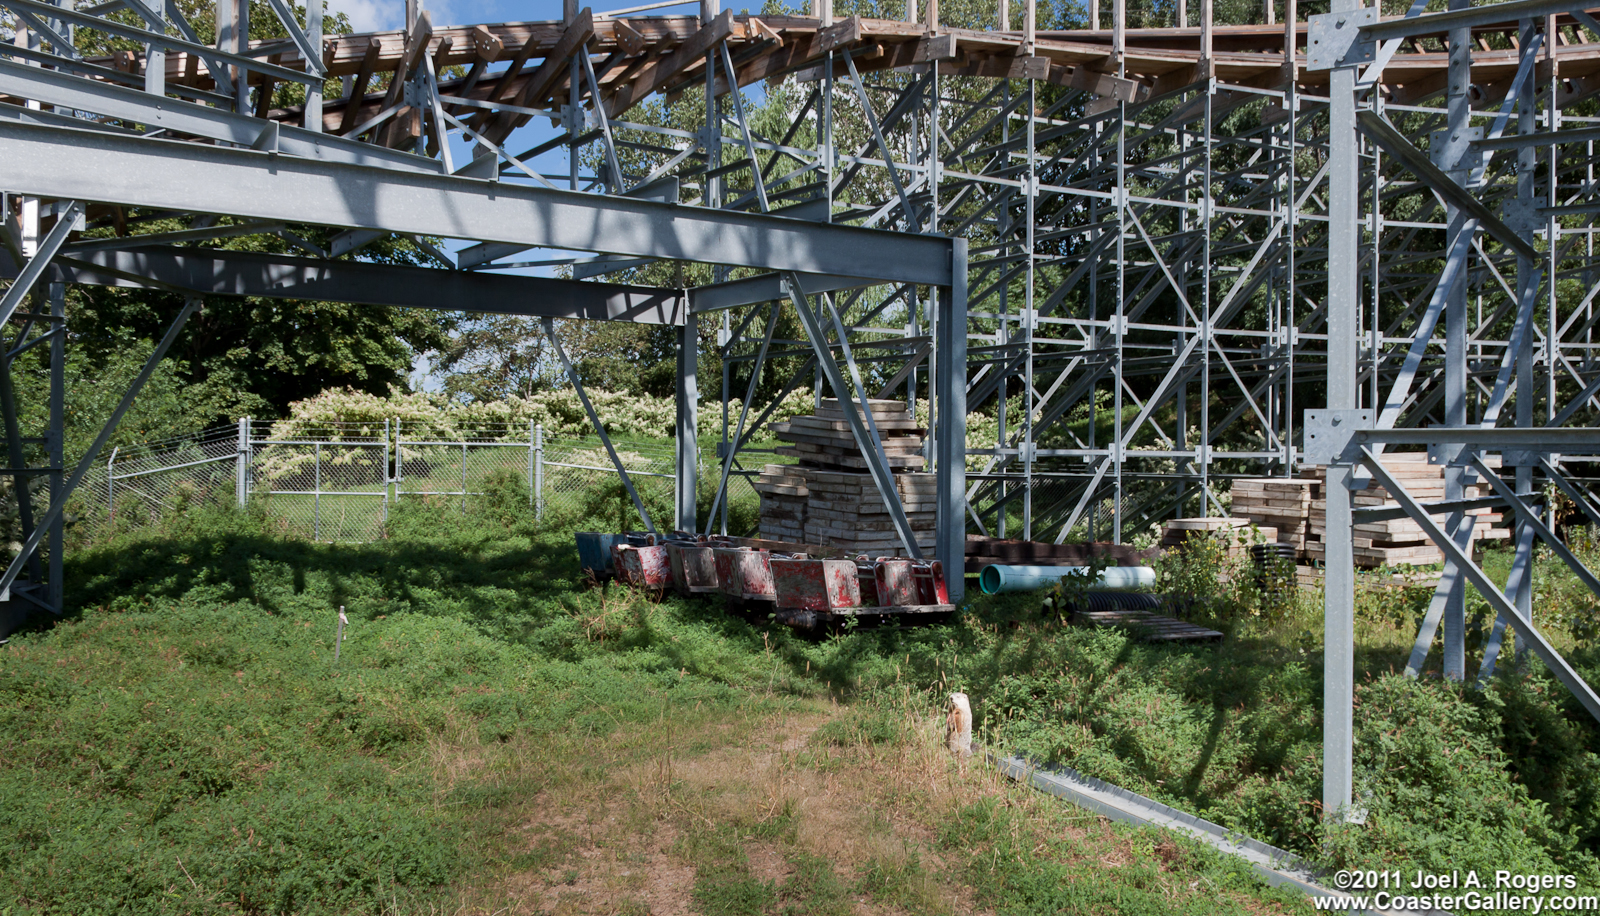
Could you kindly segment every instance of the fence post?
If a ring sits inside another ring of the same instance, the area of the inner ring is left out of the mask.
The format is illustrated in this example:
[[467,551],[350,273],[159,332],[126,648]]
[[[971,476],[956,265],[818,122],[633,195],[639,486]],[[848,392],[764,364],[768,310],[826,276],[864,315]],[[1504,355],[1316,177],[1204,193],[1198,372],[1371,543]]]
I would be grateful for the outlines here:
[[536,521],[542,521],[544,502],[542,495],[544,470],[543,463],[543,440],[542,425],[536,424],[534,428],[533,469],[533,477],[532,490],[536,517]]
[[[390,482],[390,437],[391,421],[386,418],[383,445],[382,483],[383,489],[383,502],[382,519],[385,524],[389,516]],[[396,429],[398,428],[398,418],[394,422]]]
[[396,417],[394,423],[395,439],[394,470],[392,480],[396,505],[402,492],[403,482],[403,447],[401,421]]
[[320,540],[320,506],[321,486],[320,482],[321,474],[321,442],[317,441],[314,446],[314,540]]
[[114,494],[114,463],[120,447],[114,447],[108,459],[107,470],[108,521],[114,522],[115,517]]
[[238,422],[238,431],[236,465],[236,503],[242,509],[246,506],[248,498],[249,476],[249,451],[250,417],[242,417]]

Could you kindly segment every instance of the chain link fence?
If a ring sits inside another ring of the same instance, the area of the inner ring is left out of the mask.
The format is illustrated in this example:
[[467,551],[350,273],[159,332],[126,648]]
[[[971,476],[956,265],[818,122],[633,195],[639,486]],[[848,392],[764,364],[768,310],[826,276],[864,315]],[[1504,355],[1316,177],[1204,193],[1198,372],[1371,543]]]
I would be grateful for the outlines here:
[[152,523],[163,516],[201,503],[217,504],[236,499],[239,443],[238,426],[210,428],[190,435],[113,448],[104,463],[90,470],[73,496],[66,515],[75,539],[92,540],[120,527],[135,527]]
[[244,419],[238,433],[245,446],[239,458],[244,485],[238,495],[240,505],[261,500],[268,515],[278,521],[284,533],[325,541],[367,541],[380,538],[390,507],[390,440],[387,423],[380,433],[367,424],[340,423],[326,424],[323,436],[275,435],[273,425]]
[[[599,438],[548,438],[540,427],[486,427],[444,436],[419,425],[413,433],[402,422],[319,424],[314,433],[280,424],[245,419],[195,434],[115,449],[82,483],[68,511],[74,541],[84,544],[116,531],[151,524],[201,504],[259,506],[286,534],[324,541],[360,542],[379,538],[397,501],[414,500],[467,509],[475,499],[523,502],[534,517],[557,524],[589,517],[624,530],[640,527],[634,506]],[[671,528],[676,484],[676,456],[673,442],[613,440],[614,447],[658,528]],[[729,479],[729,502],[754,503],[757,497],[747,477],[736,473]],[[700,501],[708,504],[719,470],[714,458],[702,459]]]

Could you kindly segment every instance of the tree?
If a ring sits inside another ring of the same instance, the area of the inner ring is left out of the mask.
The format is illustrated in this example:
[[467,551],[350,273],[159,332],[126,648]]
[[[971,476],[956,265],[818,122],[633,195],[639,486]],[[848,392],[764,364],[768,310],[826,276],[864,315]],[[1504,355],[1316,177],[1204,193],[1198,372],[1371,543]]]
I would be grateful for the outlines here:
[[[191,319],[168,356],[183,367],[179,374],[185,383],[233,392],[231,398],[210,397],[210,402],[231,412],[276,417],[286,412],[289,404],[336,386],[383,395],[392,386],[405,388],[415,355],[447,345],[456,314],[344,303],[208,296],[203,309]],[[132,340],[158,339],[182,304],[180,296],[164,291],[75,286],[68,300],[70,346],[83,352],[91,365],[105,365]],[[383,239],[362,251],[363,260],[402,264],[420,262],[422,253],[407,240]],[[275,236],[255,236],[207,243],[234,250],[287,253],[290,245]],[[300,234],[315,244],[326,244],[331,230],[300,226]],[[176,221],[157,221],[151,229],[180,228]],[[90,235],[109,235],[110,229],[100,229]]]
[[583,384],[612,391],[630,392],[660,397],[672,396],[676,388],[676,351],[678,328],[667,326],[606,322],[569,321],[561,323],[558,332]]
[[505,315],[467,315],[460,320],[453,334],[438,349],[430,362],[433,372],[443,375],[445,393],[454,400],[466,402],[503,400],[514,397],[527,397],[538,391],[551,387],[560,369],[551,365],[552,358],[541,322],[535,318]]

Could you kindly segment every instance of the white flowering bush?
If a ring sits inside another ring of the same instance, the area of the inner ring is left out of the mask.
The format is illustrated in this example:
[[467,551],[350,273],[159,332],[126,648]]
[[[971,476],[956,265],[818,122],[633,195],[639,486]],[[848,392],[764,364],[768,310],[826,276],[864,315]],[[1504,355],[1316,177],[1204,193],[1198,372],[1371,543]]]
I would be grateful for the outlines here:
[[[548,437],[581,437],[592,433],[588,418],[574,390],[567,388],[499,401],[464,405],[453,403],[440,394],[427,392],[407,393],[392,389],[386,397],[347,389],[332,389],[290,405],[290,417],[273,424],[272,439],[382,437],[386,421],[398,419],[408,440],[423,439],[449,441],[465,437],[525,439],[531,425],[542,425]],[[609,434],[625,437],[660,437],[672,434],[675,410],[672,400],[597,390],[586,391]]]
[[[815,405],[813,391],[809,388],[794,390],[782,399],[778,407],[765,422],[769,423],[785,421],[795,416],[813,413]],[[720,401],[702,399],[697,424],[699,436],[718,436],[722,429],[722,413]],[[730,439],[737,426],[743,402],[738,398],[730,398],[728,405],[728,427]],[[766,409],[769,402],[759,401],[752,404],[750,413],[746,420],[747,429]]]
[[276,440],[312,439],[378,439],[382,437],[389,422],[398,418],[410,435],[434,434],[443,439],[458,429],[448,416],[448,409],[443,399],[427,393],[406,394],[392,387],[388,396],[383,397],[350,389],[327,389],[314,397],[290,404],[290,416],[274,423],[269,438]]
[[[420,439],[452,441],[465,437],[517,440],[526,438],[531,423],[543,426],[546,437],[579,438],[593,434],[588,418],[573,388],[563,388],[497,401],[459,405],[436,393],[420,392],[408,394],[393,388],[386,397],[347,389],[332,389],[290,405],[290,416],[273,424],[270,439],[382,439],[386,421],[398,419],[408,441]],[[594,389],[585,389],[608,434],[624,438],[669,438],[674,435],[676,411],[673,399]],[[813,411],[812,391],[798,390],[785,397],[768,422],[780,421]],[[696,432],[703,436],[714,436],[721,431],[722,412],[718,402],[701,399]],[[741,403],[737,399],[729,403],[730,425],[736,424]],[[753,421],[767,405],[756,403],[747,422]]]

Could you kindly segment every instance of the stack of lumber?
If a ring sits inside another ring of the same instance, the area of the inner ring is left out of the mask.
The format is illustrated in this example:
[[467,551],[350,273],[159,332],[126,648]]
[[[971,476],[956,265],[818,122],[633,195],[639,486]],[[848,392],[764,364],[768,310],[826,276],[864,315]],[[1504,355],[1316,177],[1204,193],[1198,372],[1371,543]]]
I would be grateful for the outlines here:
[[[775,437],[791,444],[774,449],[777,454],[799,458],[801,465],[825,469],[864,471],[868,467],[838,401],[826,398],[815,415],[793,417],[787,422],[772,423],[770,427]],[[904,401],[874,399],[868,402],[890,468],[897,470],[923,467],[923,430],[910,414]]]
[[1154,643],[1194,642],[1220,641],[1224,637],[1223,633],[1175,618],[1157,615],[1145,610],[1111,610],[1107,611],[1076,611],[1070,622],[1078,626],[1117,628],[1130,631],[1140,641]]
[[[1273,479],[1240,479],[1233,482],[1233,512],[1240,517],[1278,528],[1278,540],[1295,545],[1302,559],[1321,561],[1325,559],[1326,504],[1323,494],[1324,467],[1306,467],[1297,480]],[[1443,562],[1443,554],[1409,517],[1357,524],[1354,528],[1354,564],[1368,568],[1392,565],[1428,565]],[[1424,503],[1444,500],[1444,466],[1428,463],[1426,455],[1418,453],[1384,454],[1384,466],[1412,496]],[[1504,539],[1510,531],[1497,526],[1501,515],[1488,508],[1470,511],[1475,517],[1474,540]],[[1398,505],[1383,487],[1374,485],[1353,494],[1356,507],[1394,507]],[[1478,485],[1465,488],[1466,499],[1482,495],[1485,487]]]
[[1247,519],[1265,528],[1276,529],[1276,542],[1291,544],[1303,556],[1310,533],[1310,517],[1313,504],[1321,500],[1321,484],[1319,480],[1303,478],[1257,478],[1235,480],[1232,485],[1232,510],[1235,516]]
[[[1408,517],[1356,524],[1353,531],[1353,553],[1356,566],[1429,565],[1443,562],[1444,554],[1424,533],[1421,527]],[[1382,458],[1385,469],[1420,503],[1438,502],[1445,499],[1444,466],[1429,463],[1424,453],[1387,453]],[[1319,499],[1311,506],[1308,516],[1310,536],[1306,545],[1306,555],[1310,560],[1325,560],[1326,503]],[[1469,510],[1474,519],[1473,541],[1506,539],[1510,531],[1496,526],[1502,516],[1490,508]],[[1399,505],[1383,487],[1375,484],[1352,494],[1355,507],[1393,507]],[[1305,468],[1301,475],[1320,480],[1326,475],[1324,467]],[[1474,485],[1464,488],[1464,499],[1484,495],[1485,486]],[[1447,517],[1438,517],[1439,522],[1447,522]]]
[[806,510],[809,499],[809,483],[804,468],[782,465],[767,465],[760,476],[753,481],[752,485],[759,495],[760,503],[758,537],[765,539],[795,543],[804,543]]
[[[761,499],[759,536],[813,545],[836,551],[882,555],[898,554],[904,550],[887,506],[871,476],[864,471],[868,466],[837,399],[823,400],[817,413],[770,425],[776,437],[790,444],[775,449],[777,454],[798,458],[798,465],[767,465],[753,484]],[[872,400],[867,402],[894,477],[899,498],[919,547],[930,550],[934,547],[936,507],[935,475],[909,471],[923,466],[923,432],[902,401]]]
[[1193,538],[1212,538],[1225,539],[1228,555],[1245,555],[1253,539],[1271,543],[1277,538],[1277,530],[1270,526],[1254,525],[1259,533],[1251,533],[1252,520],[1240,517],[1207,517],[1202,518],[1173,519],[1164,524],[1161,546],[1165,548],[1182,548]]
[[[759,537],[821,546],[830,550],[877,555],[898,555],[905,550],[891,519],[889,510],[870,475],[783,465],[767,465],[753,484],[761,499]],[[935,475],[924,473],[894,474],[896,489],[918,546],[927,551],[935,547],[936,496]]]

